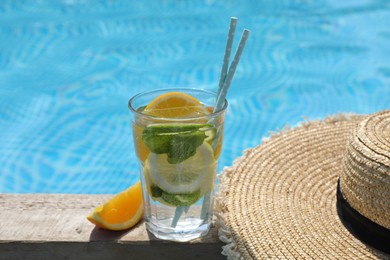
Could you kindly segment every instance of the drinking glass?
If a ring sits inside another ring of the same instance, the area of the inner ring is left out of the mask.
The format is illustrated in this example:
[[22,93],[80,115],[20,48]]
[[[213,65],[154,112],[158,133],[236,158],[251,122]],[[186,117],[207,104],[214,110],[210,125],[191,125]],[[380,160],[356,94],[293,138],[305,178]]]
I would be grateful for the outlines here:
[[[228,105],[226,99],[220,111],[213,112],[216,99],[216,93],[206,90],[184,89],[163,89],[140,93],[129,99],[129,108],[131,112],[134,146],[139,163],[145,211],[144,218],[148,230],[157,238],[176,241],[188,241],[206,235],[210,228],[212,220],[214,193],[218,160],[221,153],[224,127],[224,120],[226,109]],[[147,113],[149,104],[159,96],[162,101],[164,93],[177,92],[192,96],[202,104],[201,108],[190,106],[184,108],[194,112],[187,116],[179,116],[179,110],[183,111],[183,107],[166,109],[157,113]]]

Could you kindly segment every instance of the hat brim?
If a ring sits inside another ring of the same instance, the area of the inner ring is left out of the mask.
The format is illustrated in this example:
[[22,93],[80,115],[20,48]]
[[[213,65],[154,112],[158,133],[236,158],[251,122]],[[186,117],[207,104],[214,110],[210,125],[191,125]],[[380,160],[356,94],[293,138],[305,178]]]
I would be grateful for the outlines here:
[[342,167],[342,161],[349,134],[364,117],[341,115],[315,122],[309,122],[295,128],[283,131],[266,140],[258,147],[246,150],[243,156],[235,161],[233,166],[225,169],[219,176],[219,185],[216,203],[217,224],[219,228],[220,239],[227,244],[223,249],[223,254],[235,259],[242,257],[246,259],[281,258],[386,258],[390,256],[362,242],[351,233],[342,222],[338,214],[337,203],[337,183]]

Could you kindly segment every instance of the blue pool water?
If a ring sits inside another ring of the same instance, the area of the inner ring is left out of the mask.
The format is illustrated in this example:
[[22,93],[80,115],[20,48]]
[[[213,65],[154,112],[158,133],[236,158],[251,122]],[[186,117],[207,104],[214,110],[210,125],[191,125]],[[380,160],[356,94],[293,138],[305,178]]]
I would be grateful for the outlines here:
[[131,136],[130,119],[127,102],[130,97],[141,91],[167,87],[192,87],[216,90],[223,56],[230,17],[239,17],[235,46],[244,27],[250,29],[251,33],[228,96],[230,104],[227,116],[225,141],[220,167],[231,165],[244,149],[258,145],[263,137],[287,124],[294,125],[303,120],[303,116],[314,119],[341,112],[370,113],[390,107],[390,2],[378,0],[332,0],[216,1],[212,0],[196,1],[155,0],[139,1],[91,1],[73,0],[51,1],[26,1],[4,0],[0,2],[0,193],[116,193],[138,180],[137,166]]

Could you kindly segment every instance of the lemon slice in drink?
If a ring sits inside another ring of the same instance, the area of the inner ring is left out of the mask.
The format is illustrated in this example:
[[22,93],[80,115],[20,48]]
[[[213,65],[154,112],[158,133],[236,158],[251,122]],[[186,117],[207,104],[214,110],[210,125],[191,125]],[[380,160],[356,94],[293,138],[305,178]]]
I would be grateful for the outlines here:
[[211,146],[206,142],[205,142],[197,148],[195,155],[180,163],[175,164],[171,164],[168,162],[168,158],[166,154],[160,154],[150,153],[145,163],[146,171],[148,173],[152,183],[164,191],[170,194],[188,194],[204,190],[201,186],[210,178],[214,178],[216,166],[216,161],[214,158],[214,153]]
[[170,118],[186,118],[193,117],[202,116],[210,114],[209,110],[196,99],[196,98],[184,93],[178,92],[169,92],[164,94],[157,97],[145,107],[143,113],[154,116]]

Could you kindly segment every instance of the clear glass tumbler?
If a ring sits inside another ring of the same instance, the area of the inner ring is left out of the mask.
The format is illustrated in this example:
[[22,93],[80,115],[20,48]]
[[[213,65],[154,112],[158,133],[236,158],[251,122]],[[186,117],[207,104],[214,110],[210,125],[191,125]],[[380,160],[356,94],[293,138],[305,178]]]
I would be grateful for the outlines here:
[[[162,89],[138,94],[129,100],[129,107],[132,117],[132,126],[135,150],[140,163],[140,178],[142,183],[145,212],[144,217],[147,229],[158,238],[176,241],[188,241],[206,235],[210,228],[212,220],[214,192],[218,159],[221,153],[224,127],[224,118],[228,102],[225,100],[221,110],[213,113],[216,97],[216,93],[207,90],[189,89]],[[184,96],[189,99],[185,106],[163,108],[164,101],[171,104],[179,100],[169,99],[166,93],[173,93],[180,97]],[[200,105],[193,105],[199,101]]]

